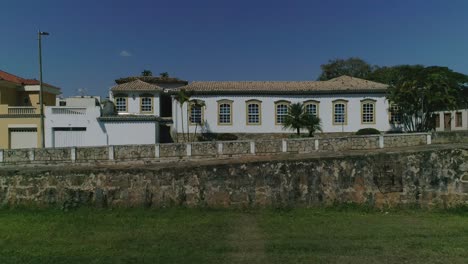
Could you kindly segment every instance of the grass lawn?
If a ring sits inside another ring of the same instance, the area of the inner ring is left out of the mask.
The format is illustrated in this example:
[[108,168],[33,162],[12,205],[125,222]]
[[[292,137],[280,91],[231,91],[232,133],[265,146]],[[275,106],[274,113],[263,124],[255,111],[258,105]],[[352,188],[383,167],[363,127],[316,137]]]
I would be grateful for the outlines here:
[[6,209],[0,210],[0,263],[283,263],[468,263],[468,213],[430,212],[424,211],[368,212],[358,209],[312,209],[240,211],[232,210],[165,209],[152,210],[134,209],[100,210],[87,208],[65,213],[58,210],[42,210]]

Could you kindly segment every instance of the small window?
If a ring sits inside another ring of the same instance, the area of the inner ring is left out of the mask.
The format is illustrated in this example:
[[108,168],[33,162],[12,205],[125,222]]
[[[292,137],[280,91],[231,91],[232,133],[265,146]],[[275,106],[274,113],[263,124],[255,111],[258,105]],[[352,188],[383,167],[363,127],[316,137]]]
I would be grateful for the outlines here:
[[393,124],[400,124],[401,122],[401,115],[399,106],[396,104],[392,103],[390,106],[390,123]]
[[257,125],[261,124],[261,102],[259,101],[247,101],[247,125]]
[[440,115],[441,114],[437,113],[434,115],[435,119],[435,127],[438,128],[440,127]]
[[371,100],[365,100],[361,102],[361,123],[364,124],[374,124],[375,122],[375,101]]
[[341,100],[333,103],[333,124],[336,125],[346,125],[347,123],[347,102],[343,100]]
[[218,102],[218,124],[223,125],[228,125],[232,124],[232,101],[223,100],[223,101]]
[[60,101],[59,104],[59,106],[66,106],[66,101]]
[[194,125],[199,124],[201,124],[203,121],[203,107],[199,104],[191,103],[190,106],[189,114],[190,124]]
[[462,113],[460,112],[456,112],[455,121],[456,127],[461,127],[463,126],[462,117]]
[[115,100],[116,110],[119,112],[127,112],[127,98],[125,97],[116,97]]
[[146,97],[141,97],[141,112],[152,112],[153,110],[153,102],[152,97],[148,96],[144,96]]
[[312,115],[318,117],[318,107],[319,103],[315,101],[309,101],[304,103],[305,107],[305,112],[310,115]]
[[277,102],[276,105],[276,123],[277,125],[281,125],[284,124],[286,116],[288,115],[289,109],[289,102]]

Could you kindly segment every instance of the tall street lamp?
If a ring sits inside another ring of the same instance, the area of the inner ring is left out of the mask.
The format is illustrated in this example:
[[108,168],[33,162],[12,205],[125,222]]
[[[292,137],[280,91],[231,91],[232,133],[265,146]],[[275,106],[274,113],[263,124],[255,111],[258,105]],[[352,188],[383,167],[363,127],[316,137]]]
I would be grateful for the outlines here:
[[39,94],[40,114],[40,119],[41,125],[40,123],[41,131],[41,147],[44,148],[45,146],[45,138],[44,115],[43,96],[43,92],[42,71],[42,54],[41,41],[41,37],[49,35],[49,33],[45,32],[41,32],[39,29],[38,34],[39,55]]

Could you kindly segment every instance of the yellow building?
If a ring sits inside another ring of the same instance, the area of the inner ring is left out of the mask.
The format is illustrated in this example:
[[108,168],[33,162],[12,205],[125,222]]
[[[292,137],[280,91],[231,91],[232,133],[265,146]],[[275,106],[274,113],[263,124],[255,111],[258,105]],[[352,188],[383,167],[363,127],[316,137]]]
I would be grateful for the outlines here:
[[[41,126],[40,117],[39,94],[39,81],[31,79],[25,79],[0,70],[0,149],[23,148],[33,148],[41,146]],[[55,105],[56,95],[60,94],[60,89],[49,84],[43,83],[43,97],[44,105],[51,106]]]

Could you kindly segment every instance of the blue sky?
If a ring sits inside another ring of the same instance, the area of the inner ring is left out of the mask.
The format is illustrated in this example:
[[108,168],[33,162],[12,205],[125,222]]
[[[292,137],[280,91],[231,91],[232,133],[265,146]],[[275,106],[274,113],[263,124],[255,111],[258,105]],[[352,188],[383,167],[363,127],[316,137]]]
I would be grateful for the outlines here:
[[44,81],[62,87],[65,96],[76,95],[78,89],[86,88],[89,95],[106,95],[116,78],[138,74],[144,69],[152,70],[154,74],[166,71],[175,76],[188,80],[315,80],[320,72],[320,65],[334,58],[360,57],[374,65],[417,64],[447,66],[468,75],[468,1],[402,0],[385,1],[381,0],[274,1],[214,0],[161,1],[85,0],[40,0],[3,0],[0,21],[0,69],[27,78],[38,78],[37,45],[37,30],[49,31],[51,35],[43,39]]

